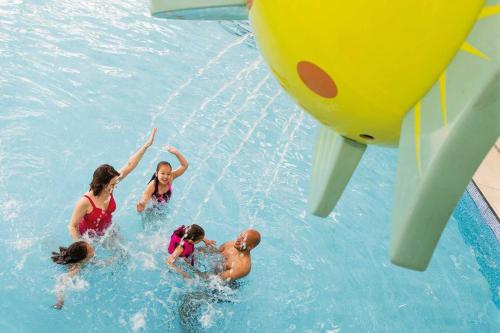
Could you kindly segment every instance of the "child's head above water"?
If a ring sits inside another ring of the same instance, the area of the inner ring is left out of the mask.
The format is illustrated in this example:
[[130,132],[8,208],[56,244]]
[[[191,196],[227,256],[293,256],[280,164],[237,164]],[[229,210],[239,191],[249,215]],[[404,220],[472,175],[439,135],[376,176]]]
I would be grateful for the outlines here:
[[204,239],[205,234],[204,229],[200,226],[196,224],[192,224],[192,225],[187,226],[184,228],[179,228],[175,231],[177,235],[178,236],[184,240],[189,241],[193,243],[196,243]]
[[69,246],[68,248],[63,247],[59,247],[59,252],[52,252],[51,258],[55,263],[64,265],[74,263],[85,262],[92,258],[94,254],[93,247],[88,243],[84,241],[77,241]]
[[160,181],[162,183],[167,183],[171,181],[172,171],[172,167],[170,163],[166,161],[162,161],[157,164],[156,170],[151,179],[150,182],[154,180],[156,182]]

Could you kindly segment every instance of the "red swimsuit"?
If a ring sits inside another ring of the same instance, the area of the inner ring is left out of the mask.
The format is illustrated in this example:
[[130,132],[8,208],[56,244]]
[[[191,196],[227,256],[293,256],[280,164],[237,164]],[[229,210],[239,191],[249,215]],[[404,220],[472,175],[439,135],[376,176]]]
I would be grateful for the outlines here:
[[105,211],[97,207],[89,196],[84,195],[90,202],[94,210],[84,216],[78,225],[81,236],[87,232],[95,235],[102,236],[105,232],[107,228],[111,225],[112,219],[112,214],[116,208],[116,204],[112,194],[111,195],[110,201],[106,210]]

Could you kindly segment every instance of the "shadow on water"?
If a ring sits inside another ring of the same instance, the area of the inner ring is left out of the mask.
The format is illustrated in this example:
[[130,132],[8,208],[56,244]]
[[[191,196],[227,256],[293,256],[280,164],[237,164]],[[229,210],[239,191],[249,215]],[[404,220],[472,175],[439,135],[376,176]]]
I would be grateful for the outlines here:
[[218,317],[222,316],[223,312],[217,306],[222,303],[235,303],[239,302],[236,294],[241,285],[236,280],[228,284],[224,284],[219,280],[214,279],[207,285],[202,283],[194,290],[185,293],[181,298],[179,309],[179,318],[182,332],[202,332],[213,326]]

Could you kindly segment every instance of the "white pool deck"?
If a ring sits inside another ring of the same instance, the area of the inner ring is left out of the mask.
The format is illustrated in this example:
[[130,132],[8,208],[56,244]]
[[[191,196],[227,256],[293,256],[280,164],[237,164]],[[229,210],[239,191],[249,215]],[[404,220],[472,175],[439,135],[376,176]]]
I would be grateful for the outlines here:
[[493,211],[496,214],[497,220],[500,216],[500,136],[492,147],[473,177],[474,182]]

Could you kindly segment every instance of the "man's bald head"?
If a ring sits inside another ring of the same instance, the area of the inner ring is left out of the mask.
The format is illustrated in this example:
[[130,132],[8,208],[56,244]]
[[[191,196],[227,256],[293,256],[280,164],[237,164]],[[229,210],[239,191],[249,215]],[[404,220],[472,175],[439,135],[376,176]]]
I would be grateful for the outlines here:
[[245,231],[247,235],[247,246],[251,247],[252,249],[258,246],[260,242],[261,238],[260,233],[257,231],[253,229],[249,229]]
[[238,250],[242,251],[247,250],[249,251],[256,247],[260,243],[261,237],[259,232],[253,229],[248,229],[244,231],[237,237],[237,238],[235,242],[235,246]]

